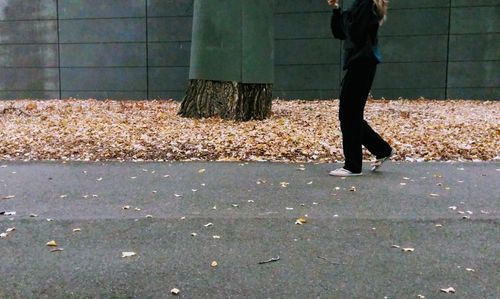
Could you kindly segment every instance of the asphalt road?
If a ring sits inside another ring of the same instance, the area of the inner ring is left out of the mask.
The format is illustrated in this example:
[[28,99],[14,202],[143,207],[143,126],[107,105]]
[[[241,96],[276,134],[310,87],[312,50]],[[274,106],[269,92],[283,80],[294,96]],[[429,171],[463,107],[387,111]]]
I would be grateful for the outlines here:
[[[499,163],[389,163],[378,173],[347,179],[329,177],[327,173],[337,165],[322,164],[228,163],[118,163],[0,162],[0,215],[0,233],[15,227],[5,238],[0,239],[0,298],[170,298],[170,289],[179,288],[181,298],[420,298],[500,298]],[[46,243],[54,239],[62,251],[51,252]],[[137,256],[122,258],[122,252],[135,252]],[[294,224],[300,216],[307,220],[303,225]],[[456,289],[454,294],[439,291],[450,287]],[[278,261],[259,264],[277,257]],[[16,211],[14,216],[4,214]],[[210,266],[216,260],[217,267]]]

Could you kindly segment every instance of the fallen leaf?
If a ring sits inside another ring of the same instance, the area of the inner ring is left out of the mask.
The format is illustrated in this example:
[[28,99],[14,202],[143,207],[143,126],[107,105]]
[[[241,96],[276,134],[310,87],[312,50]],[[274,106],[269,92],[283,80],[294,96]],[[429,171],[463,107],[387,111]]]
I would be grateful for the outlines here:
[[193,237],[198,235],[196,234],[198,233],[191,233],[191,237],[192,235]]
[[452,287],[447,287],[449,288],[444,289],[446,288],[440,289],[441,292],[448,293],[454,293],[456,292],[454,288]]
[[213,223],[208,223],[203,226],[207,227],[213,226]]
[[402,248],[400,249],[404,252],[414,252],[415,249],[410,247],[406,247],[408,248]]
[[436,224],[435,227],[439,227],[439,228],[444,226],[441,224]]
[[7,228],[6,232],[9,233],[13,231],[15,231],[15,227],[11,227],[13,228]]
[[58,246],[55,240],[53,240],[48,242],[47,242],[46,246],[50,246],[53,247]]
[[276,258],[272,258],[268,260],[264,261],[261,261],[257,264],[265,264],[279,261],[280,259],[280,258],[278,255]]
[[144,216],[147,218],[153,218],[153,216],[148,214],[149,215]]
[[182,195],[180,194],[176,194],[175,192],[174,196],[177,197],[182,197]]
[[50,250],[50,252],[59,252],[64,251],[64,249],[60,247],[56,247],[56,248]]
[[439,194],[432,193],[428,195],[432,196],[430,197],[439,197]]
[[475,272],[475,270],[471,268],[466,268],[465,270],[469,272]]
[[96,181],[102,181],[104,179],[101,177],[99,178],[97,178]]
[[351,186],[349,189],[349,191],[354,192],[356,191],[356,187],[355,186]]
[[180,290],[176,288],[174,288],[170,290],[171,294],[176,295],[178,295],[180,292]]
[[205,172],[207,170],[203,169],[201,169],[197,172],[199,173],[200,173],[200,174]]
[[75,232],[79,232],[82,230],[80,228],[76,228],[71,231]]
[[33,213],[28,216],[33,217],[37,217],[38,215],[37,214],[33,214]]
[[295,224],[300,225],[302,225],[308,222],[307,221],[304,217],[299,217],[301,218],[296,219]]
[[313,184],[313,181],[310,181],[306,184],[310,185]]
[[36,102],[30,102],[25,105],[25,109],[29,111],[36,110],[37,110],[37,106]]
[[15,198],[15,195],[7,195],[9,196],[5,196],[0,199],[8,200],[6,199],[11,199]]
[[218,265],[217,261],[212,261],[211,266],[212,267],[217,267]]
[[122,252],[122,256],[120,257],[124,258],[131,257],[138,255],[134,252]]
[[391,248],[398,248],[399,250],[400,246],[398,245],[392,245]]
[[455,206],[449,206],[451,207],[447,207],[452,210],[456,210],[458,208]]

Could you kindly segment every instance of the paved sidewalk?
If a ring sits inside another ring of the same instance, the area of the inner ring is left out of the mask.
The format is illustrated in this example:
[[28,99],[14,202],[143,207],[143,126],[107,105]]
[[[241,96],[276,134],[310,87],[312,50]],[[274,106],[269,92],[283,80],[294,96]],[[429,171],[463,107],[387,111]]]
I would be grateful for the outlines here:
[[[0,208],[0,212],[16,212],[16,216],[0,215],[0,233],[15,227],[5,238],[0,239],[0,298],[110,298],[169,298],[172,287],[180,289],[179,298],[414,298],[420,295],[430,298],[498,298],[500,291],[499,259],[500,163],[389,163],[378,173],[369,173],[365,164],[365,176],[345,179],[330,177],[326,174],[337,165],[253,163],[48,163],[0,162]],[[45,244],[54,239],[63,251],[54,252]],[[121,258],[122,251],[137,253],[135,257]],[[456,289],[454,295],[440,292],[449,287]],[[302,225],[294,224],[300,216],[308,221]],[[279,256],[279,261],[258,264]],[[218,267],[211,267],[212,261],[217,261]]]

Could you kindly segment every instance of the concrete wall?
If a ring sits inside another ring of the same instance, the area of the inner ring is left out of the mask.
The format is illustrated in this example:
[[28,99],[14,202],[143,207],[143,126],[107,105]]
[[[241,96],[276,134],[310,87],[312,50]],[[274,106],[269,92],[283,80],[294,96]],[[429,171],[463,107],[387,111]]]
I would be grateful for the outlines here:
[[[188,77],[193,0],[1,0],[0,5],[0,99],[27,98],[98,98],[127,99],[182,98]],[[380,33],[381,46],[384,56],[384,63],[380,65],[373,90],[374,96],[390,98],[404,97],[500,99],[500,78],[497,74],[500,67],[500,0],[400,0],[391,2],[389,20]],[[308,99],[337,97],[341,76],[341,43],[331,38],[329,27],[330,11],[323,0],[276,0],[275,27],[275,96],[285,98],[299,98]]]

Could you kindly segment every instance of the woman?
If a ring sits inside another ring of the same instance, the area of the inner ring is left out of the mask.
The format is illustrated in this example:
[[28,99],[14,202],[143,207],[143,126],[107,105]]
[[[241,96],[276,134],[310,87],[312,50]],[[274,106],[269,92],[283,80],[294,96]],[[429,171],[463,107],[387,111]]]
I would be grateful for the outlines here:
[[331,171],[330,176],[357,176],[362,175],[362,144],[378,159],[372,165],[372,171],[376,171],[382,164],[395,153],[390,145],[379,136],[368,124],[364,119],[364,108],[375,76],[377,64],[382,60],[378,47],[378,29],[386,19],[388,0],[355,0],[352,6],[347,10],[342,11],[339,7],[337,0],[328,0],[328,4],[333,8],[333,15],[331,21],[331,29],[335,38],[344,40],[344,52],[343,69],[347,71],[343,79],[340,96],[339,116],[343,140],[343,148],[345,159],[344,167]]

